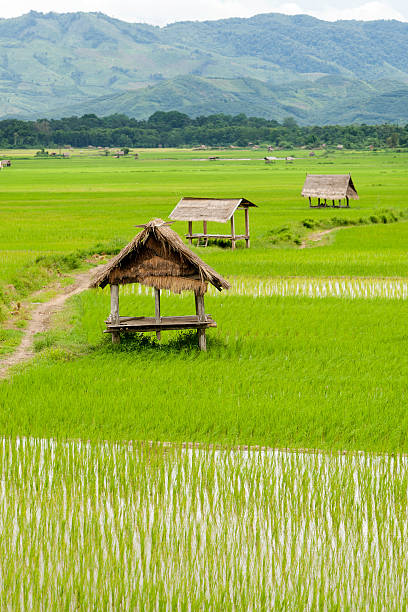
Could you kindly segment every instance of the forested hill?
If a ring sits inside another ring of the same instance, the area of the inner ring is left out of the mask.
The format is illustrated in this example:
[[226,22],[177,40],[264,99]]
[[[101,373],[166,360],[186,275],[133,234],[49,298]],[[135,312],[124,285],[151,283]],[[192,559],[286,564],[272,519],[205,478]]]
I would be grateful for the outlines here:
[[44,116],[55,117],[87,113],[106,115],[118,112],[145,119],[155,110],[180,110],[192,116],[213,113],[244,113],[279,120],[292,115],[300,124],[403,122],[408,120],[408,24],[395,21],[358,22],[348,21],[329,23],[307,16],[261,15],[248,19],[231,19],[203,22],[180,22],[161,28],[143,24],[131,24],[97,13],[44,14],[32,12],[21,17],[0,20],[0,117],[40,118]]

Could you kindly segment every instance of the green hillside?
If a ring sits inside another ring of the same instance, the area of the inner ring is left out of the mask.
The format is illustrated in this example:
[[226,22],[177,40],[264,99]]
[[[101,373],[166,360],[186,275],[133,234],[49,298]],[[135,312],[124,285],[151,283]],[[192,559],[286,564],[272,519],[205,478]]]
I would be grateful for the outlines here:
[[114,94],[59,108],[59,115],[69,116],[85,113],[95,113],[100,116],[108,115],[113,112],[126,114],[139,119],[146,118],[147,112],[178,110],[192,116],[198,116],[218,113],[237,114],[244,112],[250,116],[273,118],[280,121],[289,116],[295,117],[300,124],[327,124],[363,122],[370,123],[397,122],[408,118],[408,87],[394,81],[379,81],[374,85],[361,81],[354,81],[340,76],[324,77],[310,83],[294,81],[286,85],[274,85],[250,78],[228,79],[224,78],[198,77],[186,75],[167,80],[159,84],[141,89],[137,91]]
[[148,117],[154,110],[176,109],[194,115],[217,113],[242,113],[279,119],[292,115],[301,123],[408,121],[408,24],[395,21],[360,22],[354,21],[329,23],[307,16],[261,15],[248,19],[230,19],[207,22],[180,22],[161,28],[143,24],[130,24],[99,13],[44,14],[32,12],[19,18],[0,20],[0,117],[33,118],[90,112],[99,114],[126,113],[138,118]]

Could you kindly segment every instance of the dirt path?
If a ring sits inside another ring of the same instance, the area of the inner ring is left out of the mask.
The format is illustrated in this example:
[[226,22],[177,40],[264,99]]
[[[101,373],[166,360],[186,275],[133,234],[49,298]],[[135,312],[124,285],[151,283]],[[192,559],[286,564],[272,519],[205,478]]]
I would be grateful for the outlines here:
[[311,245],[308,243],[315,243],[319,242],[326,236],[338,229],[340,229],[338,227],[334,227],[334,228],[323,230],[309,234],[302,242],[299,248],[302,249],[306,248]]
[[34,356],[33,345],[34,336],[38,333],[46,331],[50,325],[51,316],[56,312],[62,309],[67,299],[84,291],[88,288],[91,278],[95,273],[98,268],[93,268],[85,272],[76,275],[74,284],[65,288],[64,292],[54,297],[47,302],[39,304],[32,312],[32,317],[27,326],[24,330],[24,334],[21,342],[17,349],[11,354],[0,360],[0,380],[7,377],[11,367],[29,359]]

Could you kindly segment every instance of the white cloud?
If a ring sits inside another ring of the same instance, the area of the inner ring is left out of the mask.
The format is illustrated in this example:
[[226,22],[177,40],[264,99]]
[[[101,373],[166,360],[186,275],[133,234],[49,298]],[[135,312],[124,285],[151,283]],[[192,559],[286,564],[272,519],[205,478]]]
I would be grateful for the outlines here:
[[301,8],[298,4],[294,3],[285,3],[275,8],[276,12],[282,13],[287,15],[291,15],[304,14],[308,13],[307,11]]
[[[386,2],[370,1],[354,7],[346,7],[353,0],[332,0],[333,5],[323,5],[317,0],[305,0],[308,4],[299,4],[295,2],[279,2],[279,0],[204,0],[135,0],[116,0],[114,4],[109,0],[35,0],[15,0],[11,2],[2,2],[0,8],[0,17],[18,16],[31,10],[46,12],[100,11],[117,18],[133,22],[144,22],[160,25],[183,20],[209,20],[233,17],[249,17],[260,13],[277,12],[290,15],[301,14],[308,14],[324,20],[333,21],[341,19],[373,20],[378,19],[396,19],[402,21],[408,21],[408,7],[405,15]],[[392,0],[394,4],[401,0]]]
[[368,2],[359,6],[351,8],[344,8],[328,7],[322,10],[311,13],[315,16],[328,21],[345,20],[361,20],[365,21],[378,20],[388,20],[393,19],[401,21],[406,21],[407,19],[401,13],[385,3],[375,1],[373,2]]

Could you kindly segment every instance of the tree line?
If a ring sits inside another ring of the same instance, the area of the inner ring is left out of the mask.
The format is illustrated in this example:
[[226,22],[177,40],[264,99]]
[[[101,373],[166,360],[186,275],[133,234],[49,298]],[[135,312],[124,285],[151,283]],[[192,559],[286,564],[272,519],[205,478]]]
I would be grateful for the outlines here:
[[361,148],[408,147],[408,125],[398,126],[393,124],[371,125],[353,125],[299,126],[293,118],[289,117],[280,123],[275,120],[253,117],[248,117],[244,114],[235,115],[217,114],[192,118],[185,114],[175,111],[166,112],[158,111],[145,120],[130,118],[123,114],[99,117],[94,114],[88,114],[59,119],[41,119],[34,121],[26,121],[15,119],[7,119],[0,121],[0,148],[28,148],[61,147],[69,145],[73,147],[133,147],[226,146],[234,145],[240,147],[267,143],[274,147],[289,148],[302,147],[315,148],[323,145],[357,149]]

